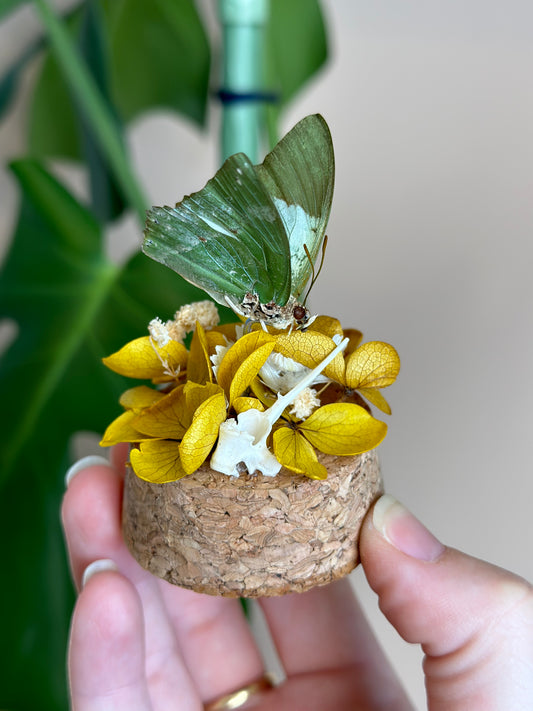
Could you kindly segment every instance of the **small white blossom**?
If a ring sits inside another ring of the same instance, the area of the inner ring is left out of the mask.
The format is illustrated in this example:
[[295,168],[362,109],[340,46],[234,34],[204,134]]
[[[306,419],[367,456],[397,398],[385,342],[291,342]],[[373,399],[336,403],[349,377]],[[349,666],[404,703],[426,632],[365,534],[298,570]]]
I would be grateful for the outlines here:
[[313,410],[320,405],[320,401],[317,396],[317,392],[314,388],[306,388],[294,399],[290,413],[300,420],[309,417]]
[[196,302],[182,306],[174,315],[174,321],[188,331],[193,330],[198,320],[204,329],[210,329],[219,324],[219,314],[216,306],[212,301],[204,300],[205,301]]
[[[285,394],[298,384],[303,378],[311,372],[309,368],[294,360],[276,352],[270,355],[265,363],[259,371],[259,375],[262,380],[273,392]],[[325,376],[320,374],[314,379],[312,384],[325,383],[330,380]]]
[[165,323],[169,333],[172,340],[182,343],[184,339],[187,334],[187,329],[180,324],[176,323],[176,321],[170,320]]
[[171,339],[167,325],[162,322],[159,318],[153,318],[148,325],[148,329],[151,337],[156,344],[161,348],[168,344]]
[[156,344],[160,347],[166,346],[171,339],[183,344],[184,339],[188,332],[193,331],[198,320],[204,329],[210,329],[219,324],[219,316],[218,311],[214,303],[208,300],[183,305],[175,314],[173,320],[169,320],[164,323],[158,318],[154,318],[150,323],[148,327],[149,333]]
[[215,348],[215,353],[209,357],[213,366],[212,368],[215,378],[217,377],[218,369],[223,358],[226,353],[233,344],[225,336],[226,346],[218,345]]

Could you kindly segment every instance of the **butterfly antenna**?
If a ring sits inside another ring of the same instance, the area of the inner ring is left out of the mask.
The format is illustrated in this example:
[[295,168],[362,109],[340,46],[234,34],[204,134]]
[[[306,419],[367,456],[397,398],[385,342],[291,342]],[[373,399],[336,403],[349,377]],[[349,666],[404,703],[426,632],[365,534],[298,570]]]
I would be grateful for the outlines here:
[[310,286],[307,292],[303,301],[303,305],[305,306],[310,290],[314,283],[315,279],[315,271],[314,264],[307,246],[304,242],[303,246],[306,256],[310,264],[311,268],[312,277]]
[[312,259],[306,244],[304,243],[303,247],[306,255],[311,265],[312,273],[312,277],[310,285],[303,301],[303,305],[305,306],[311,290],[315,283],[322,269],[324,263],[325,255],[328,239],[327,235],[325,235],[322,245],[321,255],[321,259],[319,267],[316,273]]

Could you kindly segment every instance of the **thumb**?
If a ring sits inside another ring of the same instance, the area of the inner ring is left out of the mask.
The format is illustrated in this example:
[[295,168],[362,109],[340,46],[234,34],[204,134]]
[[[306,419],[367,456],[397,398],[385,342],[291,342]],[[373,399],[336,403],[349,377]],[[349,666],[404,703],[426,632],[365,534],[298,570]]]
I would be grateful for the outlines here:
[[421,644],[426,655],[424,666],[429,710],[434,711],[488,711],[533,708],[533,588],[524,580],[504,570],[444,546],[411,514],[391,496],[385,495],[376,503],[361,532],[360,556],[369,584],[379,596],[380,608],[405,641]]

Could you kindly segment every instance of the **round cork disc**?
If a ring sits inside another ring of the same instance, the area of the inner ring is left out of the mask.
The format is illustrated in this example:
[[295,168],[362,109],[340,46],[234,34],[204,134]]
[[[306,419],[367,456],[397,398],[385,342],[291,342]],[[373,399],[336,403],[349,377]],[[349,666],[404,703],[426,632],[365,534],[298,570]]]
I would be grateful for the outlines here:
[[283,468],[276,477],[266,477],[260,474],[229,477],[204,466],[192,474],[174,483],[154,484],[141,480],[129,468],[126,474],[123,509],[123,533],[129,549],[140,564],[155,575],[177,585],[203,593],[234,597],[270,596],[303,591],[315,586],[329,583],[348,574],[359,562],[358,539],[362,521],[371,504],[383,491],[377,455],[372,451],[361,455],[346,457],[319,454],[319,460],[328,469],[328,479],[319,481],[296,475]]

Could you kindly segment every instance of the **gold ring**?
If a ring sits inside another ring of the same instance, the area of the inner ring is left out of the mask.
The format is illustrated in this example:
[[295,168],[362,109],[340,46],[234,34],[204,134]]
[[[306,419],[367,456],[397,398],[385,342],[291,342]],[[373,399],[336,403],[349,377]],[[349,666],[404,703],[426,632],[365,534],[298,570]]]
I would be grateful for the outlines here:
[[252,697],[274,688],[271,678],[266,674],[263,677],[231,693],[207,703],[204,707],[204,711],[229,711],[240,708],[246,704]]

